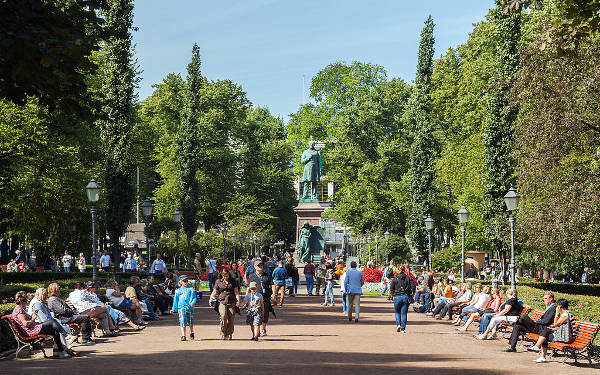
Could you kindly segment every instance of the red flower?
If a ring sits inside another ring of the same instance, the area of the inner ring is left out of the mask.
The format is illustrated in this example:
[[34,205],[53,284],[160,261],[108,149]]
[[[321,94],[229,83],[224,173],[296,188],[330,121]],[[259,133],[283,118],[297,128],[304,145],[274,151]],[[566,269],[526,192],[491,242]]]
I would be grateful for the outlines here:
[[368,268],[364,268],[362,271],[365,282],[380,282],[384,273],[381,270]]

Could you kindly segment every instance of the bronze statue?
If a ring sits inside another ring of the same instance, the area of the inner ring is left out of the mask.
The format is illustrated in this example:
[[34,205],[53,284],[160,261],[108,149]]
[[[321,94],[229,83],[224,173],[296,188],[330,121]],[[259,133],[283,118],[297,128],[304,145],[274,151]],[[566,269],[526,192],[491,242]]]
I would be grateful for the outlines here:
[[[301,161],[304,166],[303,173],[301,181],[303,182],[303,193],[301,200],[313,199],[312,200],[317,199],[317,184],[320,180],[322,168],[322,161],[320,151],[315,149],[315,142],[311,141],[307,150],[303,151],[301,158]],[[309,182],[312,182],[311,195],[309,199]]]

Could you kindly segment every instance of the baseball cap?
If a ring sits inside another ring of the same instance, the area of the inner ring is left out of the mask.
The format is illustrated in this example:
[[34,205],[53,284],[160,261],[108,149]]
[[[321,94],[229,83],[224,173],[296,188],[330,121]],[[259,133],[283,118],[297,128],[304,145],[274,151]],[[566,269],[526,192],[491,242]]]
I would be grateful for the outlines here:
[[181,275],[177,280],[178,282],[185,281],[189,278],[185,275]]
[[255,260],[253,264],[255,265],[253,266],[262,265],[263,265],[263,261],[259,259],[257,260]]
[[250,282],[248,286],[249,289],[257,288],[257,283],[253,281],[254,282]]

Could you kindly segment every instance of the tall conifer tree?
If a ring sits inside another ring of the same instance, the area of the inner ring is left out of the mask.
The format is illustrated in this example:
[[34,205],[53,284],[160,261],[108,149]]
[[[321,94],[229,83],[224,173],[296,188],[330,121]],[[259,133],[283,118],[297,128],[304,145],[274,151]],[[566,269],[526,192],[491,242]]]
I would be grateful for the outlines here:
[[520,14],[506,14],[500,0],[496,0],[496,7],[491,14],[491,19],[496,25],[496,71],[489,93],[483,134],[484,150],[484,164],[485,176],[483,188],[484,197],[483,202],[483,215],[485,223],[486,236],[494,245],[495,249],[499,251],[503,260],[504,250],[503,239],[507,224],[505,217],[505,209],[503,197],[514,182],[514,162],[511,158],[513,138],[513,125],[516,119],[518,109],[509,104],[509,91],[517,75],[519,62],[518,44],[520,37]]
[[409,186],[410,192],[410,211],[407,223],[407,227],[412,246],[421,253],[425,253],[427,248],[427,234],[424,227],[424,220],[434,207],[436,199],[434,183],[435,171],[435,155],[436,145],[433,133],[433,128],[430,118],[430,105],[431,77],[433,69],[434,40],[433,31],[435,25],[430,15],[426,21],[421,33],[421,37],[418,54],[418,62],[415,82],[416,88],[410,102],[410,114],[413,125],[413,141],[410,152],[410,169],[409,174],[410,182]]
[[198,227],[199,191],[199,184],[196,176],[199,166],[198,158],[201,152],[199,138],[198,122],[201,116],[200,100],[201,90],[203,80],[200,69],[201,63],[199,46],[195,43],[192,50],[192,58],[187,68],[187,79],[184,94],[184,106],[181,124],[177,132],[176,138],[178,155],[177,168],[179,183],[181,209],[183,214],[183,228],[187,237],[187,244],[188,262],[191,262],[190,241]]
[[115,268],[116,270],[120,261],[119,237],[123,234],[131,214],[134,196],[132,181],[132,164],[130,159],[133,104],[135,71],[132,60],[133,56],[131,30],[133,26],[133,2],[129,0],[110,0],[105,13],[106,27],[109,34],[104,50],[104,57],[101,76],[102,80],[102,92],[104,99],[102,110],[104,118],[101,122],[101,134],[105,155],[104,169],[106,206],[106,227],[112,243]]

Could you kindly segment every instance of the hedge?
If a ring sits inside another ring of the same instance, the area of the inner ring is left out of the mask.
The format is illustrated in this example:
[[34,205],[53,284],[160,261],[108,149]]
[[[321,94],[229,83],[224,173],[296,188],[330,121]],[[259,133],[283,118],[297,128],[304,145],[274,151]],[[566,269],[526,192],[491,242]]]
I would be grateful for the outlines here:
[[[58,280],[73,279],[79,279],[92,280],[93,274],[92,272],[72,272],[68,273],[64,272],[0,272],[0,285],[24,283],[43,282],[53,282]],[[127,280],[132,276],[138,276],[141,278],[146,278],[146,273],[140,272],[120,272],[119,276],[121,280]],[[114,273],[98,272],[97,275],[97,279],[101,282],[114,278]],[[160,274],[153,274],[156,278],[161,280],[164,279],[164,275]]]

